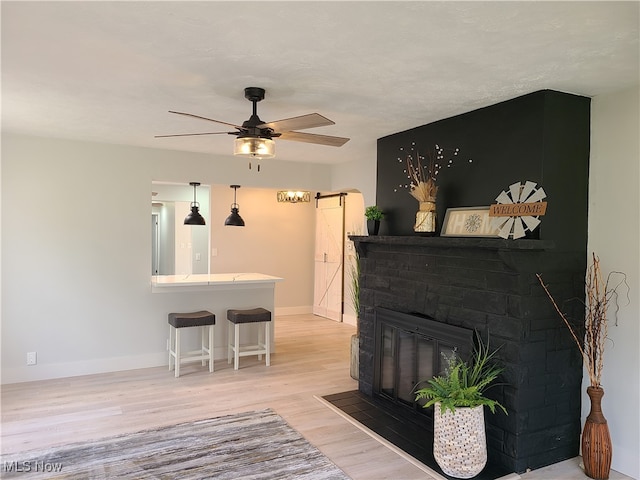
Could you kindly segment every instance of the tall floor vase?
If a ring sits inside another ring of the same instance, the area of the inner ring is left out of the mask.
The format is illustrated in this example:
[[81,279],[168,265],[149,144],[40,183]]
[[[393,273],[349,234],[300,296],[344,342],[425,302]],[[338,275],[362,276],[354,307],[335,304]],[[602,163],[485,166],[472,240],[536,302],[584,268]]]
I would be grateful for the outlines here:
[[600,387],[596,387],[588,386],[587,391],[591,404],[590,412],[586,419],[582,435],[582,455],[586,475],[591,478],[598,480],[605,480],[609,478],[612,455],[612,444],[608,427],[607,422],[602,412],[601,405],[601,401],[605,391]]

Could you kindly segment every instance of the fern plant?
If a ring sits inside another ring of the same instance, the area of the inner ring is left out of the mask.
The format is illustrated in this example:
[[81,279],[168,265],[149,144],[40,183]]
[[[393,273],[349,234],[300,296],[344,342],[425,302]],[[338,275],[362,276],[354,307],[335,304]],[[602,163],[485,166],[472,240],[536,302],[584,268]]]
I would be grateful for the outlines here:
[[439,402],[442,414],[448,409],[455,413],[455,408],[462,407],[472,408],[485,404],[494,414],[497,406],[507,415],[505,407],[495,400],[486,397],[484,393],[505,369],[496,363],[494,357],[498,350],[491,351],[489,347],[489,340],[485,345],[477,331],[477,341],[470,362],[463,361],[454,351],[450,358],[445,356],[447,365],[444,375],[434,377],[427,381],[429,385],[416,391],[416,401],[423,399],[429,400],[422,407],[427,408]]

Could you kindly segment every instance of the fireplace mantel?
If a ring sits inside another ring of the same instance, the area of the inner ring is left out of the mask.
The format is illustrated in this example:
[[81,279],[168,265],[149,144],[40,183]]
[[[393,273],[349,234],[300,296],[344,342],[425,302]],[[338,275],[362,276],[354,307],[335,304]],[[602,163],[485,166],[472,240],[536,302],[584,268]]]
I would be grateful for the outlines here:
[[348,236],[355,244],[373,244],[394,246],[395,245],[446,248],[475,248],[493,250],[553,250],[555,247],[555,242],[547,240],[527,239],[510,240],[508,239],[496,238],[474,237],[452,237],[424,236],[417,235],[413,236]]

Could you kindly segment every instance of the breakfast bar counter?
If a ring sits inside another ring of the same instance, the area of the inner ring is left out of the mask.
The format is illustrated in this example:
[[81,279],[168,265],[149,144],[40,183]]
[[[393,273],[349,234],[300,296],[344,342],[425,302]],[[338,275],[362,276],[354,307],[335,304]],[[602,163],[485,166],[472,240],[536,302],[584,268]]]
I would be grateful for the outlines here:
[[[216,315],[215,332],[215,342],[216,346],[215,357],[218,359],[226,357],[226,338],[228,329],[227,314],[227,309],[249,309],[261,307],[270,311],[275,321],[275,284],[284,281],[283,278],[260,273],[250,272],[246,273],[230,273],[165,275],[151,276],[152,302],[164,310],[166,315],[171,312],[190,312],[202,310],[210,311]],[[243,336],[253,336],[253,324]],[[271,322],[272,340],[271,344],[274,345],[274,326],[275,322]],[[165,315],[161,321],[167,322]],[[276,352],[274,347],[271,352]]]
[[180,291],[191,288],[202,289],[202,287],[225,290],[241,287],[258,288],[262,286],[266,288],[273,288],[276,282],[284,281],[284,278],[258,273],[219,273],[215,274],[198,274],[176,275],[158,275],[152,277],[152,292],[157,293],[175,291]]

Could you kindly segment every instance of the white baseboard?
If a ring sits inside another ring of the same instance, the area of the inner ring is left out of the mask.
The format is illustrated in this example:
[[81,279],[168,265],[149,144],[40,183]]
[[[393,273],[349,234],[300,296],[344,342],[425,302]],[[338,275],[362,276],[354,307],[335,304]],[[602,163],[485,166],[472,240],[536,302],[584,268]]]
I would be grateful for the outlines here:
[[357,317],[354,315],[343,314],[343,323],[345,323],[353,326],[357,326]]
[[305,314],[312,314],[312,306],[298,306],[296,307],[277,307],[275,310],[275,315],[278,316],[296,315]]
[[166,365],[168,369],[168,354],[164,352],[151,354],[101,359],[84,360],[77,362],[69,362],[53,364],[45,364],[12,368],[2,368],[1,384],[18,383],[95,374],[154,367]]

